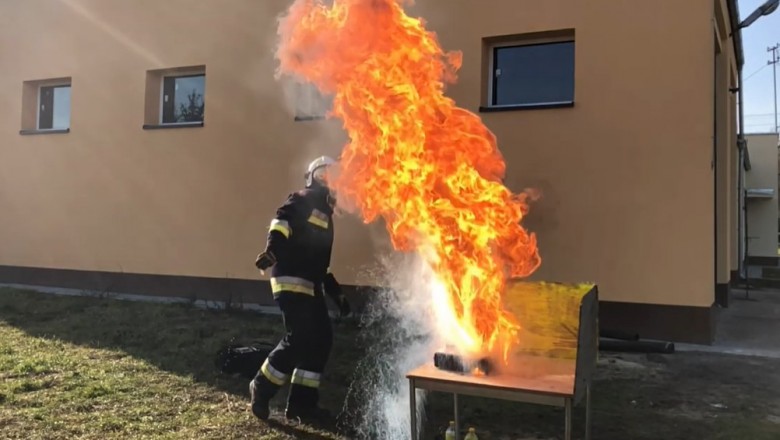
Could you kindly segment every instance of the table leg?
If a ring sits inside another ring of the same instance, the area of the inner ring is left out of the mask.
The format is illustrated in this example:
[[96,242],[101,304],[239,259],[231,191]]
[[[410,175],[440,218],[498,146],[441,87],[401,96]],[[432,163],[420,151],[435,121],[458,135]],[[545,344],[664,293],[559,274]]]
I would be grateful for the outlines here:
[[418,440],[417,414],[416,409],[416,390],[415,381],[411,378],[409,382],[410,402],[410,410],[411,432],[411,440]]
[[455,440],[459,439],[460,430],[459,417],[459,411],[458,394],[454,393],[453,395],[454,409],[455,434]]
[[586,427],[585,440],[591,440],[592,431],[591,410],[591,386],[589,383],[586,388]]
[[564,435],[565,440],[571,440],[572,436],[572,399],[566,399],[565,404],[565,437]]

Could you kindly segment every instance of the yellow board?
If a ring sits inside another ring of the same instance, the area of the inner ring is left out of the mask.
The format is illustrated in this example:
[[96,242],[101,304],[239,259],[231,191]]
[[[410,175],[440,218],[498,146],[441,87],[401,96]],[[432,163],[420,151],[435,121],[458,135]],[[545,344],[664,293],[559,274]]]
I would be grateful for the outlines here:
[[584,297],[596,286],[592,284],[566,284],[538,282],[510,281],[507,285],[504,297],[504,303],[508,312],[512,314],[521,326],[518,336],[518,345],[514,351],[513,355],[532,355],[563,359],[576,359],[580,318],[580,307]]

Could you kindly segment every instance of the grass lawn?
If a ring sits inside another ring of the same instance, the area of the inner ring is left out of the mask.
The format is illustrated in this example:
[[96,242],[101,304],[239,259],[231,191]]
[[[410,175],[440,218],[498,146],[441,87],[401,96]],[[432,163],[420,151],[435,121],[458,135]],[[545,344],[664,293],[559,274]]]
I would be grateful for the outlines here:
[[[0,438],[19,439],[191,438],[238,439],[338,438],[333,434],[290,425],[266,426],[255,419],[248,410],[248,380],[220,375],[214,368],[213,360],[215,352],[233,337],[243,340],[267,338],[275,342],[280,333],[280,317],[200,310],[187,305],[164,305],[93,298],[57,297],[45,294],[0,289]],[[325,404],[338,407],[346,391],[339,387],[325,390]],[[280,393],[278,405],[283,405],[284,393]]]
[[[266,425],[254,419],[248,409],[247,380],[220,375],[213,367],[213,354],[232,338],[276,340],[281,332],[281,318],[242,312],[206,311],[186,305],[165,305],[86,297],[63,297],[0,288],[0,439],[240,439],[339,439],[328,426],[320,429],[278,422]],[[667,356],[602,355],[594,392],[594,438],[607,440],[726,439],[774,440],[780,438],[780,371],[777,360],[688,353]],[[482,439],[548,439],[561,437],[562,414],[560,410],[463,398],[464,425],[476,424]],[[335,326],[336,340],[323,391],[323,404],[338,414],[344,401],[356,365],[364,352],[355,345],[361,339],[355,325],[342,323]],[[450,398],[434,394],[428,406],[428,427],[442,426],[450,419]],[[575,433],[582,422],[581,411],[576,411]],[[281,392],[276,403],[279,410],[286,393]],[[424,438],[433,438],[432,428]]]

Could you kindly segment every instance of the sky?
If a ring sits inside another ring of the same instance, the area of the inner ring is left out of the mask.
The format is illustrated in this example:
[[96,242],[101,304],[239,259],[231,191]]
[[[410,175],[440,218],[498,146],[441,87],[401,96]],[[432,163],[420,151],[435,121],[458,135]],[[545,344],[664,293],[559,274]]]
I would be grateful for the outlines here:
[[[766,65],[771,58],[771,53],[767,52],[767,48],[780,43],[780,8],[771,15],[762,17],[749,27],[742,30],[745,59],[744,71],[745,105],[745,124],[746,132],[774,132],[774,115],[773,66]],[[739,0],[739,4],[741,19],[745,18],[767,0]],[[780,96],[780,63],[776,65],[778,72],[778,93]]]

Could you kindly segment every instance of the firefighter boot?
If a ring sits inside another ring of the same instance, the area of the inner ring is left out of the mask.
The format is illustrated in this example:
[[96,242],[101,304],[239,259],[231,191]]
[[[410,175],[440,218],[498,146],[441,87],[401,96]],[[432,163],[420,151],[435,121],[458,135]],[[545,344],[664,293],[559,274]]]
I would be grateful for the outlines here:
[[285,415],[287,419],[292,420],[299,419],[302,423],[313,424],[326,424],[332,422],[333,418],[331,414],[328,410],[318,407],[317,405],[319,394],[317,388],[309,387],[296,384],[291,384]]
[[279,387],[271,382],[260,373],[250,382],[249,387],[251,399],[251,405],[252,413],[259,419],[264,421],[269,419],[270,413],[269,404]]

